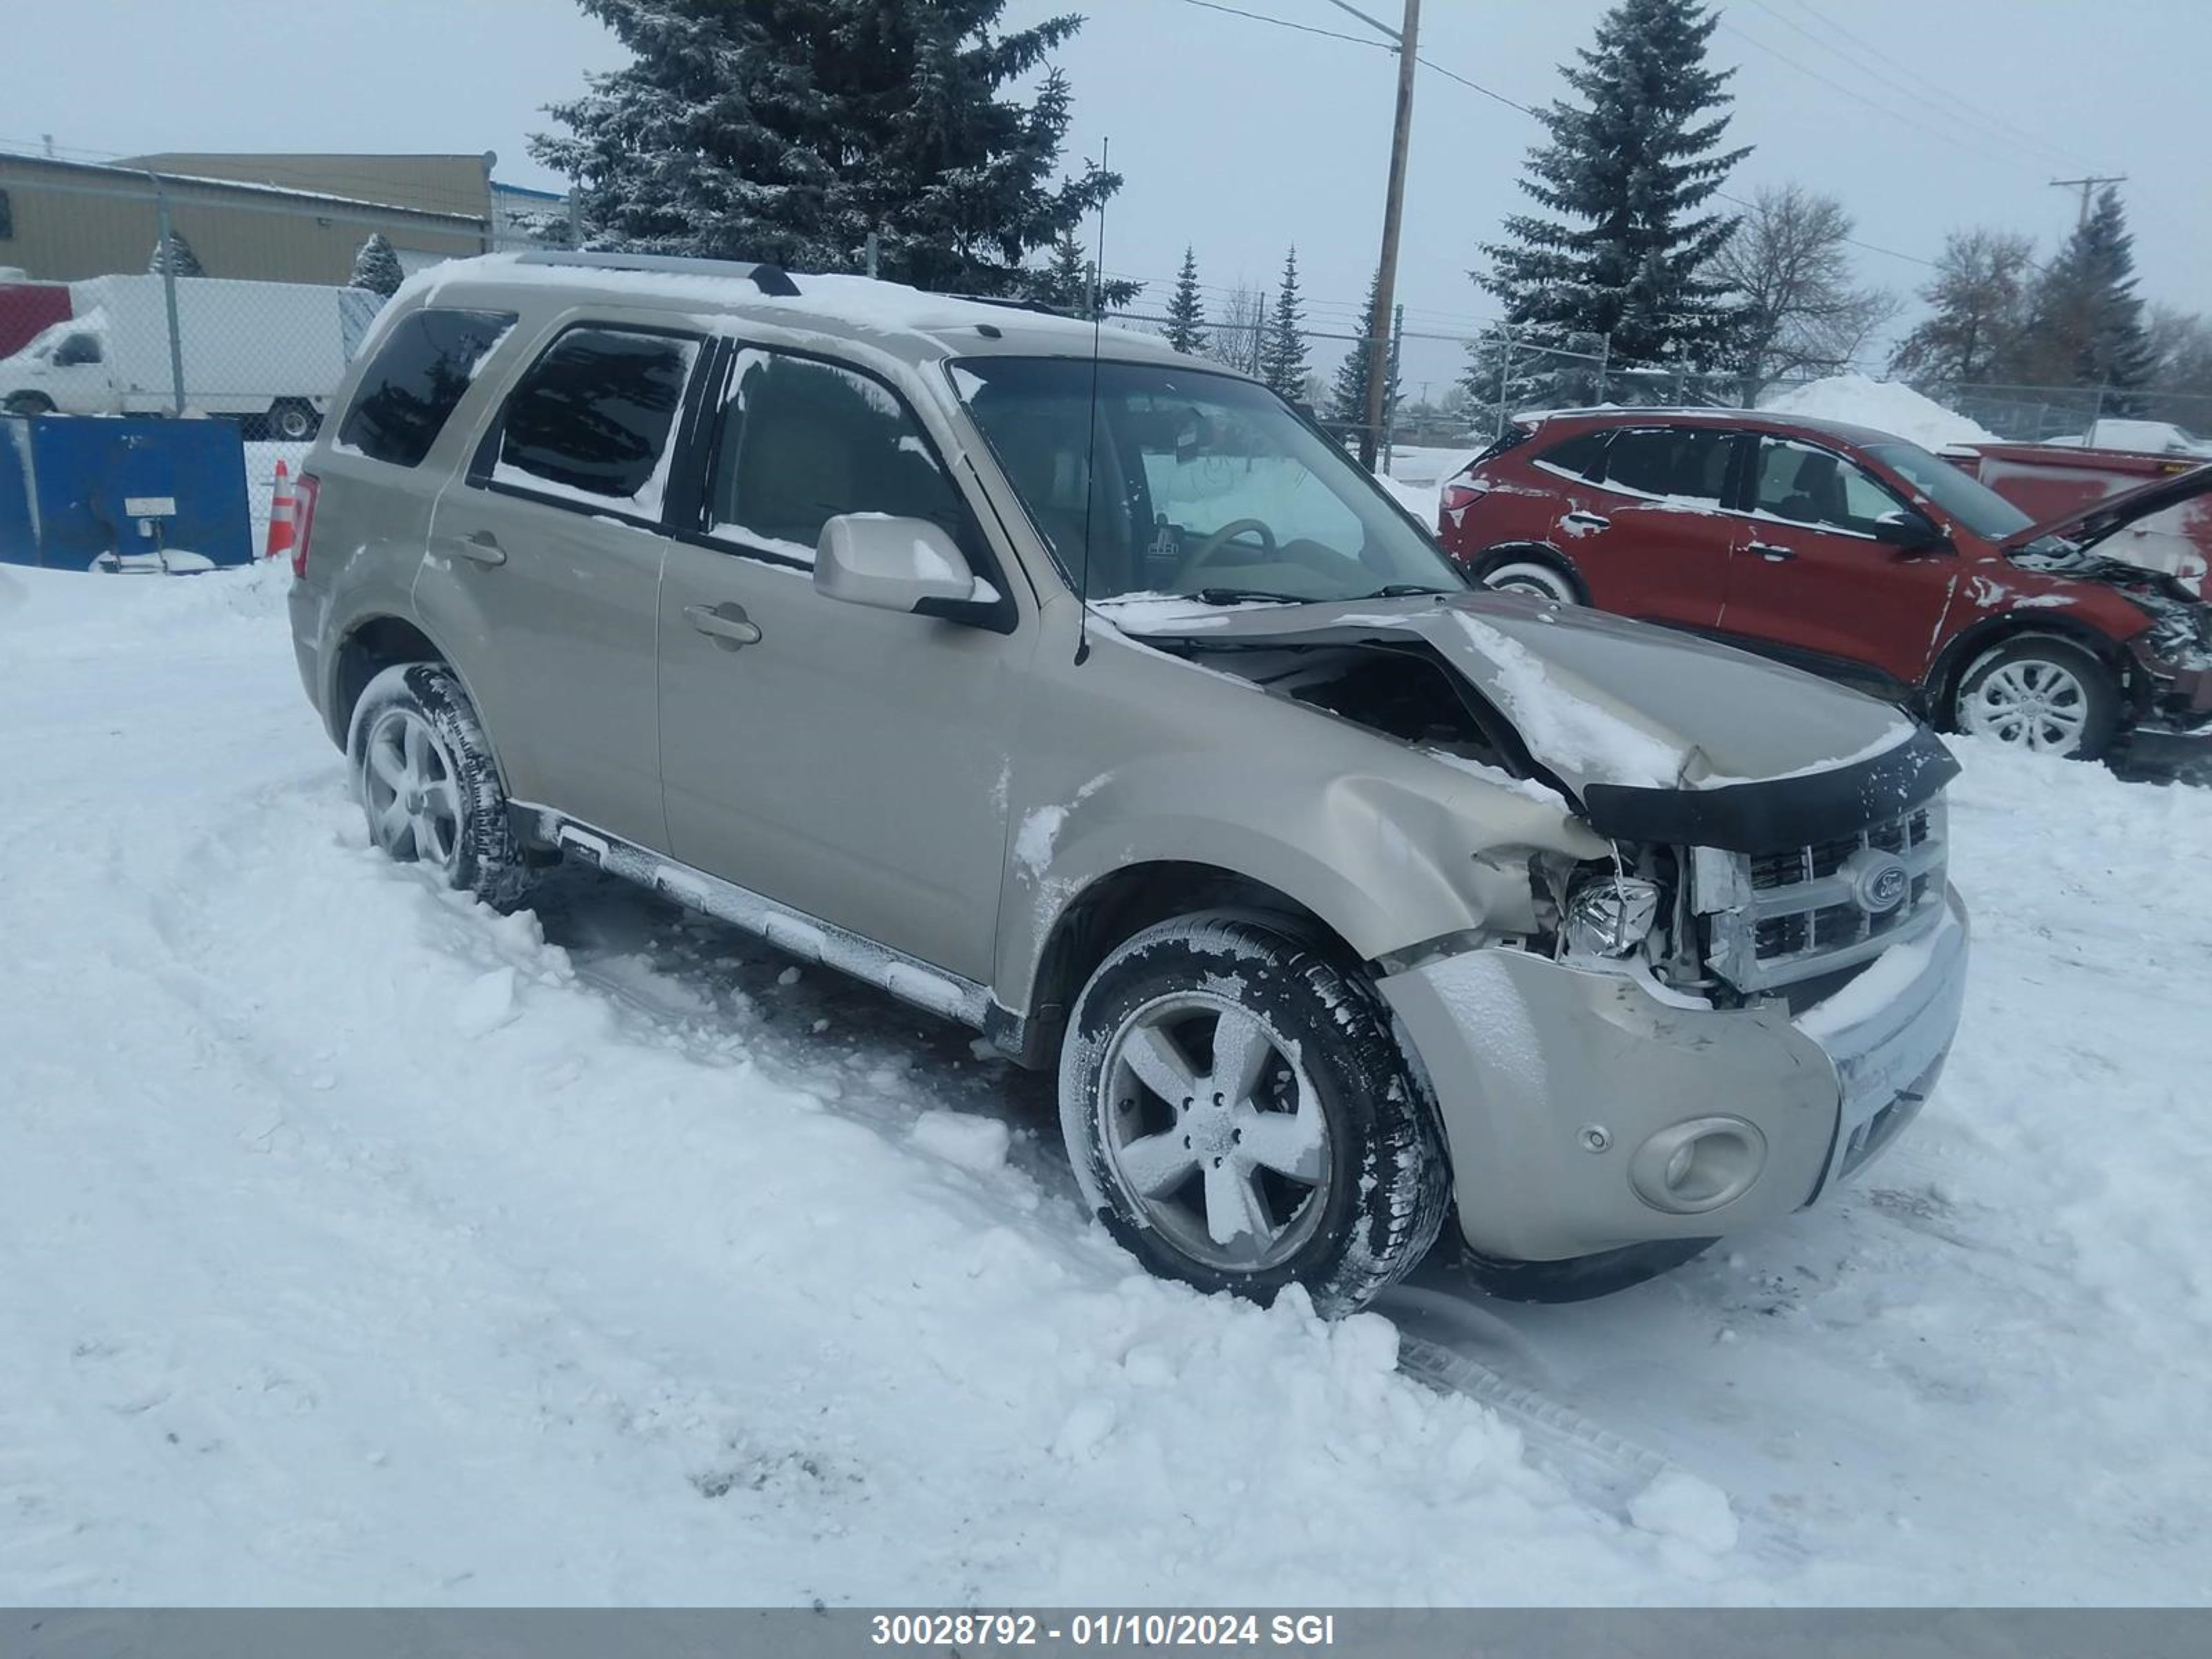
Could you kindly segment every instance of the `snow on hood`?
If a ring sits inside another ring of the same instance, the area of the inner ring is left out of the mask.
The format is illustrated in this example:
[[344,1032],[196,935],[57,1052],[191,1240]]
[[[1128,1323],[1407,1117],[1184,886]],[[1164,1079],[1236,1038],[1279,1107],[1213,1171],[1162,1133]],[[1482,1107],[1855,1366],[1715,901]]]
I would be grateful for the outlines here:
[[1442,597],[1224,609],[1154,603],[1110,617],[1121,631],[1152,640],[1175,638],[1202,650],[1273,644],[1352,644],[1367,641],[1416,641],[1427,646],[1513,724],[1533,756],[1579,795],[1591,784],[1698,789],[1807,775],[1869,759],[1911,738],[1916,726],[1886,703],[1765,659],[1663,629],[1516,594],[1474,592]]

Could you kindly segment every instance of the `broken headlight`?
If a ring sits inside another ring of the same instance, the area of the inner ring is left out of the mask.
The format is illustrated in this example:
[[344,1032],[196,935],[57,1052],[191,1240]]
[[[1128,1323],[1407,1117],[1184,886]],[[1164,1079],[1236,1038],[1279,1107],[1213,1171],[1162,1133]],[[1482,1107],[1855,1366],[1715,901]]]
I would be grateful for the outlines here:
[[1661,913],[1663,895],[1656,883],[1610,871],[1584,874],[1571,886],[1562,912],[1561,928],[1570,951],[1606,957],[1623,957],[1639,946],[1649,937]]

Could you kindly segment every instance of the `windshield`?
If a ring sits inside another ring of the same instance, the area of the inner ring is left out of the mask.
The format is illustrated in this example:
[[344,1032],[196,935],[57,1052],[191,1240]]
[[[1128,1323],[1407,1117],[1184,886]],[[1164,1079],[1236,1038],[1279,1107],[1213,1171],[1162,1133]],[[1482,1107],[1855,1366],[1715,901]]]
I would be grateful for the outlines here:
[[[1196,595],[1209,599],[1343,600],[1406,592],[1458,591],[1466,584],[1437,547],[1338,447],[1301,420],[1274,394],[1250,382],[1175,366],[1067,359],[979,358],[951,364],[952,380],[1071,586],[1095,600],[1144,593]],[[1085,441],[1096,373],[1096,444]]]
[[2030,526],[2032,521],[2023,511],[1963,471],[1915,444],[1895,442],[1869,446],[1865,453],[1905,480],[1916,492],[1931,501],[1939,510],[1978,537],[1993,542],[2003,540]]

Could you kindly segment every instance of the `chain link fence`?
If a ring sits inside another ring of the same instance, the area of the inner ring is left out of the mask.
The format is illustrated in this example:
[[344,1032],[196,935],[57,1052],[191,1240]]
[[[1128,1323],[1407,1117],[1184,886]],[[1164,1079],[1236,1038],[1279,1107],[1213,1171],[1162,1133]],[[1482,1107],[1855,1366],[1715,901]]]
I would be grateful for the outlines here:
[[331,410],[331,398],[391,288],[426,264],[483,251],[489,240],[484,216],[389,207],[237,181],[189,178],[23,157],[0,156],[0,411],[7,414],[231,420],[240,428],[254,552],[265,547],[270,501],[279,461],[293,474]]

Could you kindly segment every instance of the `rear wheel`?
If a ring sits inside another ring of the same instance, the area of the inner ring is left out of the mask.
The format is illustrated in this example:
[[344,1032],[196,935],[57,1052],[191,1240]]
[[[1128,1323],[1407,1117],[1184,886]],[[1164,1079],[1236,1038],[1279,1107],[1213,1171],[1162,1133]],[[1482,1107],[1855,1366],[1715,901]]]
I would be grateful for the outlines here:
[[1477,578],[1482,586],[1496,591],[1523,592],[1562,604],[1581,604],[1583,599],[1575,576],[1557,562],[1544,556],[1518,552],[1495,555],[1481,566]]
[[1392,1035],[1388,1013],[1370,985],[1285,921],[1213,912],[1163,923],[1140,933],[1107,957],[1077,1000],[1060,1078],[1062,1123],[1073,1169],[1090,1208],[1151,1271],[1212,1291],[1225,1290],[1267,1303],[1290,1284],[1302,1285],[1325,1316],[1352,1313],[1418,1262],[1434,1240],[1448,1202],[1447,1163],[1432,1111]]
[[372,842],[397,861],[424,864],[445,884],[473,893],[496,908],[510,908],[521,898],[526,872],[507,815],[507,803],[489,744],[459,679],[441,663],[413,663],[388,667],[372,679],[357,702],[349,730],[348,756]]
[[2094,760],[2110,746],[2119,724],[2122,692],[2112,672],[2089,651],[2068,641],[2040,636],[2024,636],[2009,641],[1979,657],[1962,678],[1953,699],[1952,724],[1960,732],[1990,738],[2015,749],[2081,760]]

